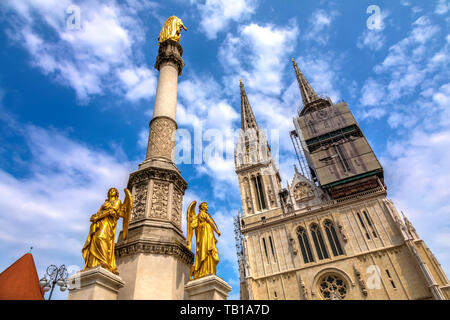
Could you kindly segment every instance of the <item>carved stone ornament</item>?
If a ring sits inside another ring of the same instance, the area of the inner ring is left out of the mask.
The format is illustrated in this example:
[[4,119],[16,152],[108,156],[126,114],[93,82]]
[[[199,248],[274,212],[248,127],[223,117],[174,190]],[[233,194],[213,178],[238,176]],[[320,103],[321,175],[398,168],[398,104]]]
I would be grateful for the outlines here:
[[368,294],[364,280],[362,279],[360,271],[354,266],[353,267],[354,271],[360,287],[361,291],[364,296],[367,296]]
[[186,246],[180,243],[168,243],[154,242],[146,240],[138,240],[136,241],[122,244],[116,246],[115,253],[116,257],[131,255],[138,253],[163,254],[170,255],[174,256],[186,264],[192,265],[194,261],[194,255],[191,251],[186,248]]
[[132,210],[131,220],[136,220],[144,217],[145,215],[147,197],[148,189],[148,183],[146,182],[142,182],[134,186],[134,204]]
[[295,201],[299,202],[308,200],[314,197],[314,194],[312,190],[311,186],[305,183],[299,183],[295,185],[294,190],[294,197]]
[[337,222],[337,226],[340,233],[344,242],[347,242],[348,240],[347,236],[346,235],[345,231],[342,225],[338,220]]
[[151,207],[150,216],[157,218],[168,218],[167,215],[168,200],[169,192],[169,184],[165,182],[161,182],[155,181],[153,187],[153,192],[151,202]]
[[272,189],[270,189],[268,190],[269,200],[272,206],[276,205],[275,204],[275,200],[274,195]]
[[249,196],[247,196],[246,200],[247,204],[247,208],[249,213],[252,213],[252,209],[251,200]]
[[128,185],[128,189],[132,190],[131,189],[133,186],[142,182],[147,182],[150,180],[160,180],[173,183],[175,187],[182,191],[183,195],[187,187],[187,183],[181,176],[178,172],[171,170],[164,169],[160,168],[151,167],[136,171],[130,174]]
[[167,63],[174,64],[177,68],[179,77],[182,73],[182,70],[184,66],[184,62],[182,58],[183,50],[180,44],[173,40],[166,40],[160,44],[158,55],[156,59],[155,66],[153,67],[159,71],[162,64]]
[[305,284],[302,278],[300,276],[299,278],[299,282],[302,293],[303,296],[305,300],[308,300],[308,289],[307,289]]
[[181,222],[182,210],[182,193],[174,188],[172,195],[173,193],[172,200],[172,215],[171,219],[174,224],[180,229],[182,228]]
[[157,117],[152,120],[150,126],[150,133],[147,154],[146,158],[157,157],[163,157],[167,159],[172,160],[172,153],[175,147],[175,134],[177,127],[176,122],[171,119],[167,117]]

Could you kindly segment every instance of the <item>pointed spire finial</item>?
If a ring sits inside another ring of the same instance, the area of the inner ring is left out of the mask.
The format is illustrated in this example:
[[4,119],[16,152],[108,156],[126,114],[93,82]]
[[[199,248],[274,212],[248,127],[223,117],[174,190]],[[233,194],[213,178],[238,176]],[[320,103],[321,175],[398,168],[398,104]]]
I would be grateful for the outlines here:
[[258,127],[254,115],[247,97],[242,79],[240,79],[241,102],[241,129],[245,131],[250,128],[257,129]]
[[296,74],[297,79],[302,98],[303,104],[305,106],[310,103],[319,99],[319,97],[306,79],[305,77],[300,70],[294,59],[295,58],[291,58]]

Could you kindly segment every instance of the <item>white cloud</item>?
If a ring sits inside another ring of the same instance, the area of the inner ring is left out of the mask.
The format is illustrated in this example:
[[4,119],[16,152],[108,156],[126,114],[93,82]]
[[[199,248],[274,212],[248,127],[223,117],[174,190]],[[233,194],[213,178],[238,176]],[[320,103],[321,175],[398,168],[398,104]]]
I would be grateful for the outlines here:
[[209,39],[215,39],[219,32],[226,29],[232,21],[238,22],[250,16],[255,10],[257,6],[257,0],[206,0],[201,2],[198,0],[192,0],[191,2],[195,3],[201,15],[200,27]]
[[312,40],[317,42],[323,45],[327,44],[329,39],[329,29],[333,20],[340,14],[334,10],[329,12],[322,9],[316,9],[311,16],[308,23],[309,27],[303,34],[302,38],[305,40]]
[[[443,47],[439,48],[436,39],[440,31],[439,27],[433,25],[429,18],[423,16],[415,20],[411,30],[407,36],[390,47],[387,55],[382,62],[374,67],[376,75],[368,78],[362,88],[360,102],[366,108],[363,113],[365,118],[378,118],[384,115],[388,106],[391,113],[389,123],[392,127],[406,126],[411,128],[417,121],[418,115],[429,111],[423,107],[430,102],[429,99],[417,99],[412,102],[405,102],[404,100],[412,97],[419,89],[424,97],[429,96],[434,89],[443,80],[449,78],[445,67],[448,61],[448,42],[444,43]],[[407,103],[409,107],[404,107]]]
[[448,1],[449,0],[438,0],[436,5],[435,12],[437,14],[441,15],[446,14],[449,10],[450,5]]
[[358,37],[357,43],[357,47],[360,48],[366,47],[372,50],[376,51],[382,49],[385,43],[386,39],[386,38],[383,34],[383,33],[377,30],[372,30],[366,29],[360,37]]
[[[219,199],[226,197],[228,192],[238,197],[237,182],[234,170],[234,133],[237,128],[236,123],[240,116],[223,95],[222,87],[209,75],[193,76],[180,82],[178,89],[178,98],[177,121],[180,129],[185,129],[189,130],[190,146],[193,146],[190,160],[194,161],[196,173],[210,177],[215,196]],[[200,164],[196,156],[196,152],[201,152],[202,156]],[[189,146],[189,141],[180,140],[176,143],[185,143]],[[193,140],[197,137],[201,142]]]
[[232,92],[233,88],[238,88],[239,78],[243,78],[246,89],[253,89],[271,95],[277,95],[281,93],[283,86],[283,66],[288,65],[288,55],[294,51],[298,35],[298,28],[295,20],[290,20],[286,26],[282,27],[268,24],[264,26],[253,23],[241,27],[237,36],[228,34],[225,40],[219,49],[219,58],[227,74],[226,78],[223,82],[228,86],[232,86],[228,90]]
[[363,106],[374,106],[380,104],[380,103],[385,95],[385,89],[383,85],[371,78],[369,78],[364,85],[361,91],[361,95],[360,102]]
[[148,67],[142,66],[144,67],[136,67],[118,71],[119,77],[123,85],[126,90],[126,97],[131,101],[135,101],[141,99],[147,99],[155,95],[156,89],[156,76],[154,71],[147,68]]
[[[27,0],[25,1],[7,1],[2,8],[7,12],[10,27],[7,32],[10,37],[15,43],[24,47],[30,55],[32,65],[38,68],[45,74],[61,84],[73,88],[81,102],[86,102],[91,96],[111,92],[121,95],[132,101],[149,98],[154,95],[155,71],[147,68],[143,62],[135,63],[140,55],[139,50],[142,46],[144,38],[142,23],[132,8],[123,3],[119,4],[114,0],[102,1],[79,1],[81,28],[72,30],[66,27],[66,10],[72,3],[67,0],[55,1],[37,0]],[[127,70],[136,74],[138,83],[131,86],[123,74]],[[49,27],[51,31],[45,31],[37,25]]]

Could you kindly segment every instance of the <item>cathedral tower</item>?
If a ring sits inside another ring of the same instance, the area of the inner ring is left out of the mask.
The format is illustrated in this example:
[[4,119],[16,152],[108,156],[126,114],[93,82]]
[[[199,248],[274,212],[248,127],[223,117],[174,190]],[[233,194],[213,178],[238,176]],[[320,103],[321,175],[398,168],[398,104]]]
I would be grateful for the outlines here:
[[258,197],[258,180],[252,179],[266,166],[277,168],[271,155],[267,153],[269,161],[263,162],[256,156],[252,157],[252,151],[260,149],[251,147],[251,141],[257,141],[262,135],[246,138],[245,131],[258,127],[241,82],[241,112],[243,133],[236,149],[244,151],[236,155],[236,170],[240,187],[243,213],[236,218],[236,234],[241,282],[241,298],[250,299],[450,299],[450,283],[440,264],[406,217],[399,214],[392,201],[388,199],[383,177],[383,170],[362,131],[345,102],[333,103],[330,98],[324,98],[317,94],[308,82],[296,63],[292,60],[300,91],[303,107],[294,120],[294,129],[291,134],[299,160],[300,170],[295,166],[295,175],[283,190],[277,170],[266,176],[276,182],[274,206],[261,210],[256,201]]
[[383,170],[381,166],[346,103],[342,101],[334,105],[330,98],[325,99],[318,96],[308,82],[292,58],[293,64],[301,94],[303,103],[303,108],[299,114],[294,120],[295,129],[313,177],[317,179],[320,186],[329,193],[333,199],[339,198],[363,191],[374,189],[383,185]]
[[236,172],[238,176],[240,189],[242,200],[243,216],[245,217],[256,214],[264,214],[269,216],[281,208],[277,195],[281,188],[279,171],[272,157],[265,133],[259,128],[248,99],[242,80],[240,82],[241,106],[241,130],[239,140],[235,152],[235,162]]

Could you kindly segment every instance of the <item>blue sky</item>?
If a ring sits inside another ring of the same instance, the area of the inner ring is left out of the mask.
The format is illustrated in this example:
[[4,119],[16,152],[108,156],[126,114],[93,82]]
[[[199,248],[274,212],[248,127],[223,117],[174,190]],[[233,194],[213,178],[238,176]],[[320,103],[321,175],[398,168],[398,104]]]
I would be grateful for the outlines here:
[[[292,121],[301,100],[290,59],[294,57],[305,75],[319,94],[330,96],[335,101],[346,100],[384,168],[389,198],[408,216],[449,275],[450,267],[450,151],[449,2],[445,0],[421,1],[404,0],[400,1],[278,1],[246,0],[136,1],[2,0],[0,6],[0,175],[0,271],[22,256],[32,245],[39,276],[49,264],[82,266],[81,248],[87,235],[90,215],[101,205],[110,186],[125,188],[129,175],[144,158],[157,81],[157,72],[153,67],[157,52],[157,38],[164,20],[171,15],[179,16],[189,30],[182,33],[183,58],[186,65],[179,80],[177,120],[179,127],[190,131],[216,129],[225,133],[240,127],[239,79],[242,78],[259,125],[266,130],[279,129],[279,165],[284,185],[293,178],[295,155],[288,133],[293,127]],[[230,297],[239,298],[239,289],[232,219],[241,205],[233,159],[224,155],[194,164],[179,164],[182,174],[189,184],[183,203],[184,214],[190,201],[207,201],[223,235],[219,240],[220,260],[217,273],[234,288]],[[66,27],[67,9],[72,4],[80,7],[81,28],[75,31]],[[369,5],[377,5],[381,11],[379,29],[369,29],[366,23],[370,16],[366,11]],[[56,298],[64,299],[66,294],[56,293]],[[203,148],[210,143],[204,136]],[[233,148],[233,139],[226,141]]]

